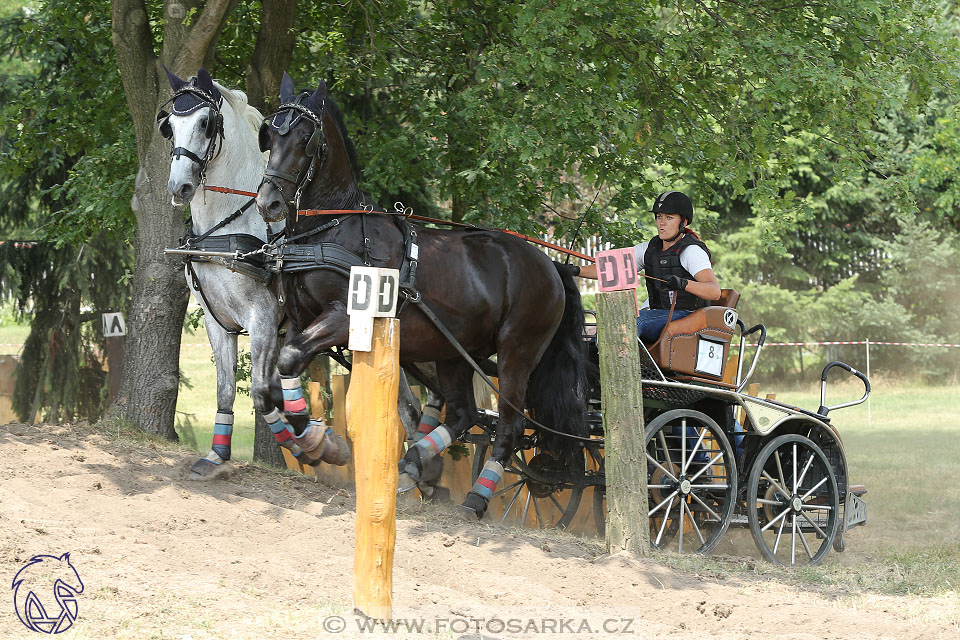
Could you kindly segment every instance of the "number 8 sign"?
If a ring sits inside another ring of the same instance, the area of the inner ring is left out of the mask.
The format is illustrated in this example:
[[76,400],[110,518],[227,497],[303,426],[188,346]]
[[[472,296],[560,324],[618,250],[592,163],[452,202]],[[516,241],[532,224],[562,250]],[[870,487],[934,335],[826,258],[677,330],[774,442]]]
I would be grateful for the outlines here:
[[631,289],[636,289],[638,285],[637,269],[633,248],[625,248],[598,252],[596,256],[597,274],[600,291],[613,291]]

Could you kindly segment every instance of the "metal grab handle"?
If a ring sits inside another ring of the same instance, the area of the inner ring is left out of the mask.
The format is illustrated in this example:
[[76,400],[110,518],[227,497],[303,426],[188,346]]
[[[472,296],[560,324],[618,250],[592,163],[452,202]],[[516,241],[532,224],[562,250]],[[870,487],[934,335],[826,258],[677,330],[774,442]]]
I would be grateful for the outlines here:
[[[870,394],[871,389],[869,380],[865,374],[845,363],[840,361],[834,361],[827,364],[824,368],[821,374],[821,396],[820,401],[821,405],[817,411],[819,415],[826,416],[832,410],[860,404],[867,400]],[[865,390],[863,396],[858,400],[831,406],[825,406],[825,394],[828,371],[834,367],[840,367],[859,378],[864,384]]]
[[[766,336],[766,327],[762,324],[758,324],[747,331],[742,321],[738,318],[737,323],[741,330],[740,347],[740,355],[738,364],[737,379],[737,386],[736,390],[739,394],[746,385],[753,373],[759,358]],[[745,345],[745,338],[759,330],[761,334],[757,344],[757,348],[749,369],[745,377],[741,381],[742,364]]]

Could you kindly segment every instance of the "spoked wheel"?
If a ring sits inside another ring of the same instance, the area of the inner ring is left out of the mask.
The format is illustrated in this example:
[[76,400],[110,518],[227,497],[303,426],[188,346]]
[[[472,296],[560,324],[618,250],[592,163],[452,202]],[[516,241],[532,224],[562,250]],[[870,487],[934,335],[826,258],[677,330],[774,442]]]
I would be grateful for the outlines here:
[[794,566],[819,564],[829,551],[837,533],[839,522],[839,492],[834,472],[821,448],[808,438],[795,434],[784,434],[773,439],[762,448],[752,466],[748,481],[747,509],[750,530],[758,547],[766,559],[775,563]]
[[[541,529],[554,528],[567,528],[576,514],[585,488],[584,450],[578,450],[572,460],[558,460],[553,453],[535,449],[516,451],[505,468],[503,476],[490,501],[490,509],[495,513],[500,512],[500,520],[532,525]],[[473,478],[475,482],[492,449],[492,445],[481,444],[476,446],[473,464]]]
[[728,527],[734,511],[737,488],[737,478],[735,454],[724,432],[714,420],[701,412],[680,408],[661,414],[651,421],[646,430],[648,502],[651,547],[681,552],[708,553],[717,545]]

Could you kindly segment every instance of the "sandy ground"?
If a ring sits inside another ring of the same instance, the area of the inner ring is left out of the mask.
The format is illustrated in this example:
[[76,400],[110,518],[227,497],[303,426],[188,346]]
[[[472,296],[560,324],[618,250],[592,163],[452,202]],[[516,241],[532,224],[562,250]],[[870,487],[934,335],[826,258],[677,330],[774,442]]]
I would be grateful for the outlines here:
[[[403,505],[398,525],[394,578],[393,631],[352,614],[354,495],[301,477],[237,463],[229,478],[197,483],[184,477],[195,453],[136,442],[87,426],[34,426],[11,424],[0,427],[0,581],[5,585],[33,555],[68,553],[86,588],[78,598],[79,618],[63,638],[472,638],[750,638],[809,639],[960,638],[956,612],[943,610],[942,601],[860,594],[824,594],[789,586],[789,581],[748,578],[733,583],[689,576],[652,561],[603,554],[600,542],[455,519],[449,507]],[[13,593],[6,585],[0,607],[0,638],[37,637],[22,625],[15,614]],[[42,600],[59,610],[50,591]]]

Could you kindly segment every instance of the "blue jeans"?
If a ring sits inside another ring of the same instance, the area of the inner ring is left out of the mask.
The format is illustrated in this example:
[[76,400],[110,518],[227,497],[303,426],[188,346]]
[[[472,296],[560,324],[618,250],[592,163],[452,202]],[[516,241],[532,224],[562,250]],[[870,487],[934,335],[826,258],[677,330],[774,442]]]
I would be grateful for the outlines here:
[[[669,314],[669,309],[641,309],[637,318],[637,329],[639,338],[646,343],[651,343],[655,342],[666,325]],[[676,320],[689,315],[692,311],[683,311],[675,309],[671,320]]]

